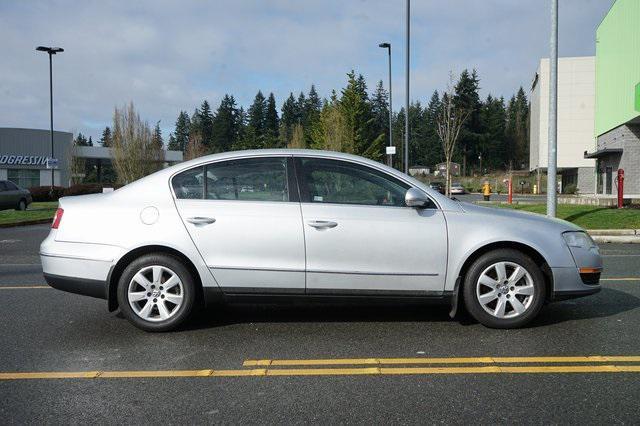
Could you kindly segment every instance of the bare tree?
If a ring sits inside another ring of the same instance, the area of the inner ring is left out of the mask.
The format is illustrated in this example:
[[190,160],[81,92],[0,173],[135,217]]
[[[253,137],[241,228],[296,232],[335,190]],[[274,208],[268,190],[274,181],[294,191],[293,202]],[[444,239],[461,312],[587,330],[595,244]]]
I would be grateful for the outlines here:
[[306,148],[304,137],[303,128],[301,124],[296,124],[293,129],[291,140],[286,148],[297,149]]
[[203,156],[207,154],[207,149],[202,142],[202,138],[200,134],[194,131],[190,133],[188,142],[185,148],[184,157],[185,160],[189,160]]
[[146,121],[142,121],[139,115],[135,110],[133,103],[120,109],[116,107],[114,112],[113,123],[112,149],[113,153],[113,165],[120,183],[126,184],[132,182],[156,171],[161,167],[164,157],[164,152],[161,147],[154,143],[151,129]]
[[453,73],[450,76],[450,82],[442,99],[440,109],[436,119],[437,133],[442,145],[444,153],[446,168],[446,195],[450,197],[451,175],[451,165],[461,128],[471,113],[462,108],[456,106],[453,99]]
[[67,158],[69,166],[70,172],[70,183],[73,185],[82,183],[85,177],[86,171],[86,160],[78,155],[78,147],[74,141],[69,148],[67,152]]

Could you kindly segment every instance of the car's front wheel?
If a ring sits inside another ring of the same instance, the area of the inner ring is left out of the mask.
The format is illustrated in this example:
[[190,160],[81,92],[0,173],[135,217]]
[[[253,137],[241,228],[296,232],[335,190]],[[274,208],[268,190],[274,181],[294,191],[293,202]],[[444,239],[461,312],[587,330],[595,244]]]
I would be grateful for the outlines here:
[[186,321],[191,313],[195,304],[196,290],[195,282],[190,272],[178,258],[164,254],[147,254],[135,260],[124,269],[119,281],[117,295],[120,308],[125,317],[137,327],[147,331],[169,331],[178,327]]
[[540,267],[529,257],[519,251],[511,249],[499,249],[487,253],[479,257],[471,266],[466,275],[463,290],[465,305],[470,314],[483,325],[493,328],[515,328],[524,326],[535,318],[544,304],[546,291],[545,280]]
[[27,205],[26,200],[22,199],[21,199],[18,204],[15,210],[24,211],[27,209]]

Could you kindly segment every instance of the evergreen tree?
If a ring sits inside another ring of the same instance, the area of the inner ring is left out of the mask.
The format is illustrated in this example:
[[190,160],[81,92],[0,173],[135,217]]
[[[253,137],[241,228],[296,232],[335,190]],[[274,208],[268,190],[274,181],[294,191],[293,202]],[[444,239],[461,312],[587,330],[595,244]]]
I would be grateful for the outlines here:
[[214,146],[213,141],[213,116],[210,105],[207,100],[204,100],[200,107],[199,114],[199,123],[202,140],[202,142],[206,148],[210,152],[217,152],[217,147]]
[[423,165],[429,166],[433,168],[435,165],[443,161],[443,154],[440,140],[437,133],[437,118],[441,108],[441,103],[438,91],[434,91],[427,106],[424,111],[423,120],[425,126],[424,145],[425,143]]
[[265,129],[264,148],[275,148],[279,146],[279,140],[278,136],[279,132],[279,119],[274,95],[271,92],[266,103],[265,120]]
[[90,136],[87,143],[89,147],[90,146],[94,146],[93,145],[92,137]]
[[79,132],[74,141],[74,145],[79,146],[90,146],[87,139],[83,134]]
[[212,137],[214,152],[223,152],[231,150],[237,140],[239,131],[238,112],[234,97],[227,94],[225,94],[216,112],[213,122],[213,133]]
[[462,174],[466,176],[466,166],[467,158],[477,153],[477,145],[481,137],[482,130],[480,120],[480,114],[481,104],[479,98],[479,79],[475,69],[470,73],[465,69],[461,74],[454,90],[454,95],[453,102],[455,107],[468,112],[469,116],[462,127],[458,141],[459,153],[459,157],[462,161]]
[[266,131],[266,112],[267,106],[265,98],[261,91],[258,91],[251,106],[248,108],[248,121],[245,136],[242,145],[243,149],[255,149],[265,147]]
[[382,154],[382,148],[384,141],[384,135],[380,135],[373,137],[370,127],[373,121],[373,117],[371,111],[371,107],[368,97],[366,84],[362,75],[356,76],[354,70],[347,74],[348,78],[347,86],[342,91],[342,95],[340,99],[340,106],[345,119],[349,137],[353,142],[354,154],[377,160],[381,158]]
[[482,167],[481,174],[486,170],[502,168],[506,162],[505,157],[505,140],[506,112],[503,98],[494,98],[489,94],[482,106],[481,116],[481,120],[483,124],[484,131],[478,147],[478,157],[482,156]]
[[169,140],[167,148],[168,150],[177,151],[178,149],[178,145],[175,137],[173,133],[170,133],[169,136]]
[[175,124],[175,130],[173,136],[173,141],[170,136],[169,145],[169,149],[184,152],[188,143],[190,133],[191,121],[186,111],[180,111],[180,112]]
[[295,98],[291,92],[289,96],[284,102],[281,110],[280,129],[280,137],[281,145],[288,146],[291,140],[293,127],[296,123],[296,113],[297,107]]
[[320,114],[322,109],[322,102],[319,97],[314,85],[312,85],[306,98],[306,101],[304,107],[303,117],[302,121],[304,129],[306,145],[309,146],[313,143],[312,138],[312,130],[320,118]]
[[528,148],[529,142],[528,121],[529,113],[528,102],[522,86],[518,91],[516,95],[512,96],[508,104],[507,111],[506,135],[505,139],[506,151],[508,154],[506,158],[507,168],[520,169],[527,165],[528,161]]
[[103,147],[111,147],[112,145],[112,136],[110,127],[107,126],[103,131],[101,137],[100,142]]
[[389,117],[388,92],[384,89],[382,81],[380,80],[377,85],[371,100],[371,112],[373,117],[372,128],[373,135],[383,135],[384,139],[384,144],[388,146],[389,124]]
[[152,138],[152,145],[158,148],[161,149],[163,148],[163,142],[162,133],[160,127],[160,121],[158,121],[155,126],[153,131]]

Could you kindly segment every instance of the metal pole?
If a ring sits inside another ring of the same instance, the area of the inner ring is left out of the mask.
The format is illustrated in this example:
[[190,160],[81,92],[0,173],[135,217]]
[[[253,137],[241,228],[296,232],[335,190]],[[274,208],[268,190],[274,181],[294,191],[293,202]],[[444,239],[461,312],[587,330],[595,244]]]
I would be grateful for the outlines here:
[[[52,77],[52,55],[49,51],[49,60],[50,82],[50,129],[51,151],[51,159],[55,158],[54,157],[54,137],[53,130],[54,132],[53,123],[53,100]],[[53,196],[54,178],[54,169],[50,164],[51,170],[51,179],[50,196]]]
[[[393,116],[392,103],[392,72],[391,45],[389,45],[388,52],[389,81],[389,147],[393,147],[393,137],[392,132],[393,134],[392,121]],[[389,167],[392,167],[392,156],[390,153],[388,156],[388,163]]]
[[407,175],[409,171],[409,102],[410,96],[409,92],[410,86],[409,80],[410,76],[409,66],[410,68],[410,0],[406,0],[406,5],[406,90],[405,113],[405,124],[404,147],[404,171]]
[[551,217],[556,217],[557,196],[556,192],[557,158],[557,89],[558,83],[557,79],[558,55],[558,0],[552,0],[551,15],[550,63],[549,114],[548,145],[547,197],[547,215]]

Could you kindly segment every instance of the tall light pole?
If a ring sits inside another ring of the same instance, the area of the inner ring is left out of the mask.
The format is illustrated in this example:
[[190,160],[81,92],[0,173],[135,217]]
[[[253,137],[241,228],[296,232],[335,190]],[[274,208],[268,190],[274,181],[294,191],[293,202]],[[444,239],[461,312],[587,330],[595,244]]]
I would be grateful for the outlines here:
[[[36,50],[48,53],[49,57],[49,66],[50,88],[50,130],[51,152],[51,160],[53,160],[54,156],[53,112],[53,100],[52,77],[52,56],[58,53],[64,52],[64,49],[59,47],[52,47],[38,46]],[[54,178],[54,168],[51,164],[51,162],[49,162],[51,169],[51,177],[50,196],[54,195],[53,194]]]
[[404,171],[407,175],[409,172],[409,109],[410,96],[409,92],[410,84],[409,85],[410,73],[409,69],[410,61],[410,0],[406,0],[406,86],[405,117],[404,154]]
[[[392,108],[392,73],[391,50],[391,44],[387,42],[379,44],[379,47],[388,49],[388,53],[389,85],[389,147],[393,147],[392,124],[393,111]],[[392,154],[388,154],[388,166],[392,168]]]
[[558,63],[558,0],[551,0],[551,27],[550,50],[550,71],[549,94],[549,118],[548,141],[548,157],[547,180],[547,216],[556,217],[557,196],[556,193],[557,186],[556,182],[557,166],[557,99],[558,77],[557,71]]

